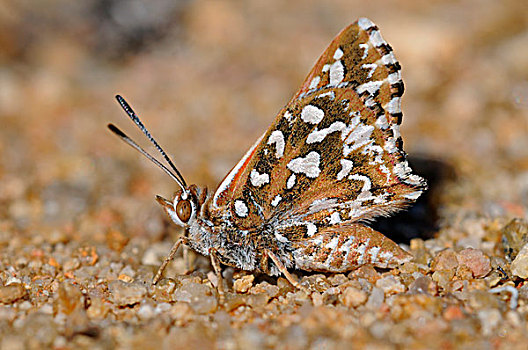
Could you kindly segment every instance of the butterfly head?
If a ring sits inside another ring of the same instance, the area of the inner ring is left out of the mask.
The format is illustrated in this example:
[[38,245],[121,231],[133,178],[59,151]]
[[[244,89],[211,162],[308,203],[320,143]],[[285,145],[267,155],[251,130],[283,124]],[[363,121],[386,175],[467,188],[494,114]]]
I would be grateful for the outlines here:
[[184,190],[180,189],[175,193],[173,201],[168,200],[160,196],[156,196],[156,200],[161,204],[165,211],[174,222],[180,226],[184,227],[188,227],[196,220],[197,214],[203,203],[204,199],[200,194],[204,194],[205,191],[201,191],[194,184]]

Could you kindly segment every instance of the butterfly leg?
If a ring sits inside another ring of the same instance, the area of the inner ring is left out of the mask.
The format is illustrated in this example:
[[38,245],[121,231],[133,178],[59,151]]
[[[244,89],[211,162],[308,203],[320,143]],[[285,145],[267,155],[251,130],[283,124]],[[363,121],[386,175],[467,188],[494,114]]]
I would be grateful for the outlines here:
[[177,251],[181,244],[187,245],[186,244],[186,238],[182,237],[176,241],[171,249],[170,253],[168,255],[164,260],[162,264],[159,268],[157,272],[152,281],[152,284],[155,285],[161,278],[162,274],[166,267],[176,254]]
[[217,276],[217,289],[219,296],[219,304],[223,304],[225,298],[225,294],[223,281],[222,272],[219,260],[216,254],[216,250],[212,247],[209,252],[211,263],[215,272]]
[[296,288],[302,290],[309,295],[312,293],[308,290],[308,289],[304,287],[291,275],[287,269],[277,257],[274,253],[269,250],[265,250],[268,257],[270,257],[279,270],[292,285]]
[[183,252],[183,257],[185,264],[185,269],[186,273],[191,271],[189,249],[188,247],[184,245],[182,248]]

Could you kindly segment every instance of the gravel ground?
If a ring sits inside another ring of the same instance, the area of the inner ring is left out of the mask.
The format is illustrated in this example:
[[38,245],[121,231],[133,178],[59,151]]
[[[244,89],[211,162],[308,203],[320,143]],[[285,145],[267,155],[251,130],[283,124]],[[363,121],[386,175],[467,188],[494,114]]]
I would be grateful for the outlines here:
[[[528,307],[528,123],[528,3],[516,0],[496,1],[294,1],[82,1],[59,0],[43,2],[1,2],[0,14],[0,349],[243,348],[366,348],[371,349],[420,348],[526,348]],[[143,140],[112,99],[117,92],[125,95],[174,159],[189,182],[214,187],[271,122],[276,112],[290,99],[314,61],[338,31],[362,15],[373,19],[401,62],[406,89],[402,132],[412,164],[432,185],[426,196],[407,212],[377,223],[377,228],[398,241],[412,253],[414,260],[394,270],[379,270],[366,266],[346,274],[294,273],[311,293],[296,290],[283,278],[275,278],[227,268],[223,269],[228,288],[225,304],[219,304],[214,273],[206,258],[191,255],[194,272],[185,275],[185,261],[178,255],[157,287],[149,285],[156,268],[180,233],[153,200],[154,193],[169,197],[175,189],[173,182],[106,131],[107,121],[120,125],[138,140]]]

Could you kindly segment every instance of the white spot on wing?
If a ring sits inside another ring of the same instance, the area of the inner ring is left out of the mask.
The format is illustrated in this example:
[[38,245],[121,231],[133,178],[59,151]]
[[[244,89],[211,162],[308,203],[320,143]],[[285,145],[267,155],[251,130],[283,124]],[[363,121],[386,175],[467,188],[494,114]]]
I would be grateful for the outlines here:
[[359,47],[363,49],[364,51],[362,56],[361,59],[365,59],[366,58],[368,54],[368,51],[369,45],[365,43],[363,44],[359,44]]
[[351,170],[353,167],[353,162],[350,160],[345,159],[341,159],[340,161],[342,168],[337,175],[337,180],[341,180],[348,175]]
[[331,214],[329,221],[330,224],[336,224],[341,223],[342,219],[341,221],[340,213],[339,212],[335,212]]
[[401,101],[400,97],[394,97],[384,106],[385,110],[392,114],[401,113]]
[[379,32],[380,31],[375,30],[370,33],[370,40],[375,47],[379,47],[387,43],[384,40]]
[[333,57],[336,60],[342,59],[340,58],[342,57],[344,53],[343,52],[340,48],[337,48],[337,49],[334,54]]
[[371,78],[376,69],[378,65],[375,63],[371,63],[367,64],[364,64],[360,67],[364,69],[368,69],[370,70],[367,76],[367,78]]
[[375,26],[374,23],[367,18],[366,18],[363,17],[358,19],[358,25],[361,29],[366,30],[367,30],[370,28]]
[[350,247],[353,242],[355,237],[352,234],[341,246],[338,251],[342,251],[346,253],[342,263],[342,266],[348,263],[348,257],[350,253]]
[[340,121],[332,123],[328,128],[317,130],[317,128],[308,135],[306,142],[309,144],[317,142],[320,142],[329,134],[336,131],[340,131],[344,130],[346,126],[343,122]]
[[310,237],[311,237],[317,232],[317,228],[315,224],[311,223],[308,223],[306,224],[307,232],[306,234]]
[[288,178],[287,183],[287,189],[290,189],[294,187],[296,181],[296,177],[295,174],[293,174]]
[[421,195],[422,191],[416,191],[408,194],[403,195],[404,198],[412,200],[415,200]]
[[392,174],[388,168],[384,164],[380,164],[379,167],[380,171],[384,173],[386,176],[386,182],[389,182]]
[[334,98],[335,100],[335,93],[332,91],[328,91],[330,92],[323,93],[316,96],[315,98],[321,98],[328,97],[333,100]]
[[292,122],[293,118],[292,114],[288,111],[287,110],[284,114],[284,118],[289,122]]
[[374,126],[370,125],[358,125],[348,136],[345,141],[346,145],[352,145],[349,147],[345,145],[343,154],[346,156],[353,151],[373,141],[370,139],[373,129],[374,131]]
[[260,174],[254,169],[253,169],[250,174],[250,180],[252,185],[256,187],[259,187],[267,183],[269,183],[269,175],[264,173],[265,174]]
[[381,58],[381,61],[383,65],[390,65],[394,64],[398,62],[393,53],[391,52]]
[[354,174],[349,176],[349,179],[353,180],[362,181],[363,183],[362,192],[369,192],[371,188],[371,180],[367,176],[358,174]]
[[365,101],[365,106],[369,107],[373,107],[376,103],[372,97],[368,97]]
[[394,255],[390,251],[386,251],[379,254],[379,260],[383,262],[390,262],[390,259],[392,259]]
[[279,204],[282,199],[283,198],[279,195],[278,195],[272,200],[271,204],[274,208],[275,207]]
[[287,168],[296,173],[304,173],[307,177],[312,178],[316,178],[320,174],[321,170],[319,168],[320,160],[320,156],[317,152],[313,151],[306,155],[306,157],[301,157],[293,159],[288,163]]
[[324,118],[324,111],[321,109],[315,106],[311,105],[306,105],[303,109],[301,113],[301,116],[302,120],[308,123],[317,124]]
[[359,265],[363,264],[364,262],[364,257],[366,249],[370,241],[370,239],[367,239],[364,243],[359,245],[357,249],[358,254],[358,258],[357,260]]
[[375,263],[377,261],[377,257],[379,252],[381,248],[382,247],[372,247],[371,249],[370,247],[369,253],[371,256],[371,263]]
[[319,235],[321,236],[319,236],[315,238],[310,241],[314,246],[318,246],[322,244],[323,242],[323,236]]
[[343,81],[344,77],[344,67],[341,61],[336,61],[330,66],[329,81],[330,85],[334,86],[337,85]]
[[326,244],[325,248],[332,250],[336,248],[339,242],[339,238],[338,237],[334,237],[328,244]]
[[391,128],[391,131],[392,129],[394,139],[397,139],[401,136],[399,128],[399,125],[395,124],[393,124]]
[[267,143],[268,145],[275,144],[276,150],[276,158],[281,158],[284,154],[285,143],[283,134],[280,130],[276,130],[271,133]]
[[397,71],[388,75],[387,79],[390,84],[393,84],[397,82],[401,81],[401,72],[399,71]]
[[377,127],[383,130],[387,129],[389,125],[388,122],[387,118],[385,114],[383,114],[379,116],[375,123],[376,127]]
[[390,139],[385,143],[384,148],[389,154],[390,154],[394,153],[398,151],[398,149],[396,146],[394,139]]
[[315,76],[317,77],[314,77],[310,83],[309,88],[310,89],[315,89],[318,85],[320,81],[320,77],[319,76]]
[[235,206],[235,213],[240,217],[246,217],[248,214],[248,208],[244,202],[245,201],[240,200],[236,200],[234,204]]
[[370,95],[374,95],[380,88],[383,83],[383,81],[371,81],[358,86],[356,90],[359,95],[365,91],[368,91]]

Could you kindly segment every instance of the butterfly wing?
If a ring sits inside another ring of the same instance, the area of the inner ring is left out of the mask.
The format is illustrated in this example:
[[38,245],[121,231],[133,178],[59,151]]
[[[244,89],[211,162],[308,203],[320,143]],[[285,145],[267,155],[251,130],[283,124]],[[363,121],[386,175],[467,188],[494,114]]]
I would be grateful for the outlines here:
[[339,272],[345,272],[366,264],[371,264],[383,268],[392,268],[413,258],[395,243],[380,233],[367,226],[361,224],[351,223],[340,225],[334,225],[320,228],[318,232],[308,239],[292,241],[293,253],[293,260],[297,269],[312,271]]
[[399,65],[390,47],[382,38],[376,26],[367,19],[360,19],[339,34],[321,56],[295,96],[279,114],[269,129],[252,147],[221,183],[212,200],[211,211],[228,215],[234,226],[243,229],[254,229],[266,224],[275,228],[279,238],[292,241],[311,239],[324,230],[341,233],[342,227],[391,213],[414,201],[426,188],[425,181],[412,173],[406,161],[399,130],[402,118],[400,100],[403,90]]

